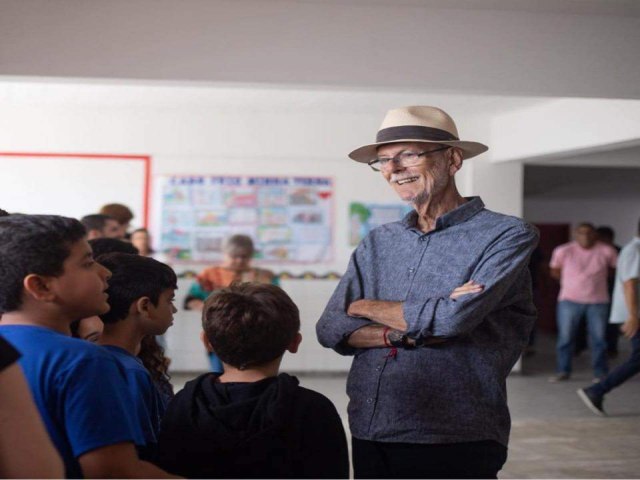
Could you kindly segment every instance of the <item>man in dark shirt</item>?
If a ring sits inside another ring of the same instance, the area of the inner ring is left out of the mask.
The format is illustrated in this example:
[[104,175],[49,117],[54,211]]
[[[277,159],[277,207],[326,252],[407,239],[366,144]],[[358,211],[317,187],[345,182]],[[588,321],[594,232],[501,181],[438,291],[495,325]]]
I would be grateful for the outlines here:
[[[344,355],[355,355],[347,385],[350,427],[353,438],[354,475],[358,478],[495,478],[506,459],[510,420],[506,399],[506,378],[526,344],[536,316],[527,264],[539,238],[535,229],[520,219],[488,211],[479,197],[465,198],[458,193],[454,179],[464,160],[487,151],[487,147],[476,142],[460,141],[454,121],[443,111],[433,107],[408,107],[389,111],[374,143],[351,152],[350,157],[379,171],[403,200],[411,203],[415,210],[401,221],[377,227],[357,246],[345,273],[317,325],[318,341]],[[451,298],[452,290],[467,282],[469,294]]]

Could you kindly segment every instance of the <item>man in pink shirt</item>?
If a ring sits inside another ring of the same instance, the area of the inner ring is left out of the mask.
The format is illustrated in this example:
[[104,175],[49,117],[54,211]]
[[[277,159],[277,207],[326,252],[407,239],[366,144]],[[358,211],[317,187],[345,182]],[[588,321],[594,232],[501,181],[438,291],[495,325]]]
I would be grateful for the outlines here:
[[571,372],[571,364],[577,327],[582,318],[586,318],[594,375],[596,379],[604,377],[608,372],[605,335],[610,299],[607,283],[610,272],[616,266],[617,252],[613,247],[597,241],[596,227],[588,223],[580,223],[574,233],[574,241],[558,246],[553,252],[550,264],[551,275],[560,281],[561,285],[557,310],[558,337],[557,344],[557,374],[549,380],[555,382],[569,380]]

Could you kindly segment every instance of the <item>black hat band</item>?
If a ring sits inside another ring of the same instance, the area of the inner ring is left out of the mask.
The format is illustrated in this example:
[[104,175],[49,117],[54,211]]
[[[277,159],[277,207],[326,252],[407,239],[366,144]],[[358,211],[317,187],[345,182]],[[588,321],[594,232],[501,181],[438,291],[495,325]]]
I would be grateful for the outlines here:
[[409,139],[432,141],[436,142],[441,141],[459,141],[459,138],[447,131],[438,128],[419,126],[408,126],[388,127],[377,132],[376,143],[392,142],[396,140]]

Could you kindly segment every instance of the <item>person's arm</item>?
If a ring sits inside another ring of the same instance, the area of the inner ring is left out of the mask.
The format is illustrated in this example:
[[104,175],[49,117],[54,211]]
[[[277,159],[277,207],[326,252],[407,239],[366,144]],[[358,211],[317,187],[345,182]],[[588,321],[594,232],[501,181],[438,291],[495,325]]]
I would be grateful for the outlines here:
[[[407,325],[406,334],[412,338],[426,338],[433,337],[450,338],[470,332],[480,324],[491,311],[497,307],[507,292],[520,278],[526,271],[530,255],[537,245],[538,239],[537,229],[527,224],[520,224],[509,229],[497,238],[486,250],[470,276],[475,282],[483,286],[483,292],[473,295],[466,295],[458,299],[446,298],[411,298],[411,291],[403,306],[403,314]],[[530,292],[522,292],[526,297]]]
[[364,297],[363,277],[360,266],[367,255],[366,238],[356,249],[353,253],[346,271],[339,282],[316,326],[316,332],[319,343],[325,347],[334,349],[338,353],[342,355],[354,355],[358,350],[349,344],[347,339],[355,332],[363,327],[371,326],[371,322],[367,319],[351,317],[347,313],[347,308],[354,301]]
[[112,477],[117,478],[168,478],[167,473],[148,463],[140,460],[134,445],[146,445],[146,439],[141,425],[144,420],[140,418],[126,380],[115,359],[100,347],[95,347],[98,351],[91,351],[82,361],[75,364],[68,370],[60,372],[58,382],[60,384],[57,402],[64,411],[59,420],[64,422],[65,431],[73,454],[78,460],[86,478]]
[[36,407],[33,402],[29,388],[19,365],[15,363],[0,372],[0,478],[61,478],[65,475],[63,463],[46,430]]
[[628,313],[628,317],[624,324],[621,326],[621,330],[627,338],[633,337],[637,332],[639,327],[638,308],[638,278],[631,278],[623,282],[624,297]]
[[559,246],[561,247],[557,247],[553,250],[549,265],[549,273],[552,278],[558,281],[562,280],[561,279],[562,267],[564,261],[565,253],[563,246]]
[[85,478],[180,478],[171,475],[151,463],[139,460],[137,454],[135,447],[132,443],[120,443],[99,448],[81,455],[78,459]]
[[[351,334],[348,339],[348,345],[357,348],[365,348],[388,347],[390,343],[388,336],[392,331],[404,332],[407,326],[403,313],[402,302],[393,302],[361,299],[354,302],[349,306],[347,313],[352,316],[368,318],[377,324],[360,328]],[[449,298],[458,299],[465,295],[480,293],[484,287],[472,280],[453,290]],[[432,337],[425,339],[423,345],[439,344],[445,340]]]

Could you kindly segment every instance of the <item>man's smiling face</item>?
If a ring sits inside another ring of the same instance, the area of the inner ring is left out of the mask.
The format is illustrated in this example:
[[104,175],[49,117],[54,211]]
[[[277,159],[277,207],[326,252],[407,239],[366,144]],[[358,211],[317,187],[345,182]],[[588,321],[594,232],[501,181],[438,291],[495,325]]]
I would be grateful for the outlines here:
[[[382,174],[398,194],[403,201],[410,202],[416,205],[422,204],[430,198],[444,190],[448,184],[450,179],[446,150],[441,150],[432,154],[426,154],[420,157],[420,162],[412,166],[404,166],[398,161],[389,161],[381,171]],[[398,143],[384,145],[378,148],[378,158],[392,158],[399,154],[408,152],[416,154],[433,150],[440,149],[443,145],[435,144],[414,142],[416,143]]]

